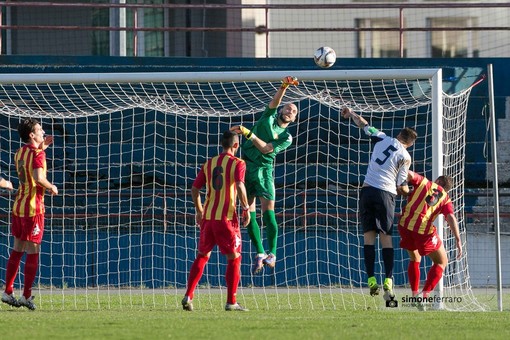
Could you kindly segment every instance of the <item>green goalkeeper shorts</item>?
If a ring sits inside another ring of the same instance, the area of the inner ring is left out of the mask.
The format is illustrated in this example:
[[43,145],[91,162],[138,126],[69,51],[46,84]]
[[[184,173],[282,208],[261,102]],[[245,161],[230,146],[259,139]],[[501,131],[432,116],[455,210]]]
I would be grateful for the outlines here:
[[248,197],[262,197],[268,200],[275,201],[275,190],[273,174],[273,167],[259,167],[250,161],[246,161],[247,167],[245,177],[245,184],[247,192]]

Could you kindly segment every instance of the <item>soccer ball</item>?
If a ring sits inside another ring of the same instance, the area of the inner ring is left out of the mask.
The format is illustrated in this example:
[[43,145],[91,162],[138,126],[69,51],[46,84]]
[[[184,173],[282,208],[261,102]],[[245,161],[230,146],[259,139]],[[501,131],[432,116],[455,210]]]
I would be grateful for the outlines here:
[[330,47],[325,46],[318,48],[315,52],[314,56],[314,60],[317,65],[322,68],[327,68],[332,67],[336,60],[336,54],[334,50]]

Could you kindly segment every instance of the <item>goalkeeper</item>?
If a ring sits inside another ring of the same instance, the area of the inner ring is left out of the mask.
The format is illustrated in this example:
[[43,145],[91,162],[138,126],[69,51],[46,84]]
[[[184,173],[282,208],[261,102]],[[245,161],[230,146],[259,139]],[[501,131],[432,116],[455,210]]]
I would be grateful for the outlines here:
[[[273,269],[276,262],[278,227],[274,211],[275,205],[275,188],[273,175],[274,169],[274,160],[277,154],[291,145],[292,138],[287,128],[289,124],[295,121],[298,113],[297,105],[289,103],[277,110],[288,87],[292,85],[298,85],[298,79],[289,76],[284,78],[280,87],[266,108],[261,117],[250,130],[243,126],[235,126],[230,129],[244,135],[246,139],[242,146],[242,157],[245,161],[247,167],[245,181],[250,208],[250,222],[247,227],[250,238],[257,251],[252,269],[253,274],[259,273],[265,265]],[[262,220],[267,232],[267,237],[269,252],[266,252],[262,242],[260,228],[257,222],[255,198],[259,198],[262,211]]]

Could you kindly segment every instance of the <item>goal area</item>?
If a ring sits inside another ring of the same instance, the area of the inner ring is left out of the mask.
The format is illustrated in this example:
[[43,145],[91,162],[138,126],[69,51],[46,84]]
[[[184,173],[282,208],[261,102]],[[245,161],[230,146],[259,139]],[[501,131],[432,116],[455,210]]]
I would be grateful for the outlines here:
[[[455,240],[441,219],[437,223],[450,259],[437,295],[445,298],[440,307],[453,310],[484,310],[471,290],[467,258],[464,200],[465,121],[471,87],[454,94],[442,92],[442,69],[376,69],[372,70],[255,71],[237,72],[78,73],[4,74],[0,76],[0,96],[1,176],[18,184],[13,158],[15,152],[22,144],[16,126],[25,116],[39,119],[46,133],[54,136],[54,143],[47,149],[48,177],[59,189],[59,196],[46,196],[45,232],[34,294],[39,309],[128,308],[179,308],[190,268],[196,254],[199,231],[195,225],[195,212],[190,193],[192,182],[204,162],[221,151],[220,134],[233,125],[253,126],[285,77],[291,75],[299,78],[299,85],[288,88],[282,104],[292,102],[298,106],[298,120],[288,128],[293,136],[292,146],[277,156],[275,164],[276,212],[279,230],[276,270],[265,268],[262,274],[252,275],[250,270],[255,251],[244,228],[240,287],[237,300],[251,309],[384,309],[383,298],[369,296],[363,261],[363,237],[358,216],[359,194],[373,145],[360,129],[340,116],[341,107],[347,106],[362,114],[373,126],[394,137],[405,125],[415,128],[419,134],[415,145],[408,149],[413,159],[411,169],[433,180],[442,173],[454,177],[454,186],[450,193],[458,220],[465,252],[460,259],[456,259]],[[193,301],[197,310],[220,308],[226,300],[225,276],[226,260],[215,247]],[[5,267],[13,242],[9,229],[14,195],[2,191],[0,197],[1,228],[0,233],[0,279],[5,283]],[[403,298],[411,295],[407,277],[408,254],[400,249],[395,224],[394,233],[395,257],[394,279],[399,309],[407,309]],[[384,275],[379,250],[376,259],[376,276],[380,282]],[[424,259],[421,266],[421,288],[431,261]],[[15,283],[15,292],[23,287],[23,263]],[[398,197],[396,219],[405,201]],[[259,213],[263,236],[265,230]]]

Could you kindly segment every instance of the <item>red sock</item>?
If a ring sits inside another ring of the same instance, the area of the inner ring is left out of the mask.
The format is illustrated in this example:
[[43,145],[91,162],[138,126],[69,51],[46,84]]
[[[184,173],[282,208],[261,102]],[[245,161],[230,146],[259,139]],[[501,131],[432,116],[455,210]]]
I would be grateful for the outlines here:
[[24,271],[25,280],[24,283],[24,289],[23,296],[27,299],[31,297],[32,287],[37,273],[38,267],[39,253],[33,254],[27,254],[26,259]]
[[423,289],[424,294],[429,294],[435,287],[439,281],[442,277],[443,272],[443,268],[437,264],[433,264],[427,275],[427,277],[424,288]]
[[225,277],[227,285],[227,304],[236,304],[236,299],[237,289],[239,284],[240,278],[240,273],[241,255],[235,259],[231,260],[228,260],[227,268]]
[[6,273],[6,285],[5,292],[8,294],[12,294],[14,289],[13,285],[18,271],[22,256],[23,256],[24,252],[20,252],[13,250],[12,251],[7,262]]
[[410,261],[408,267],[408,273],[409,281],[413,295],[415,295],[419,292],[420,276],[420,262]]
[[209,258],[198,253],[197,257],[193,263],[190,271],[187,290],[185,295],[192,299],[193,297],[194,291],[196,287],[202,276],[205,267],[209,259]]

